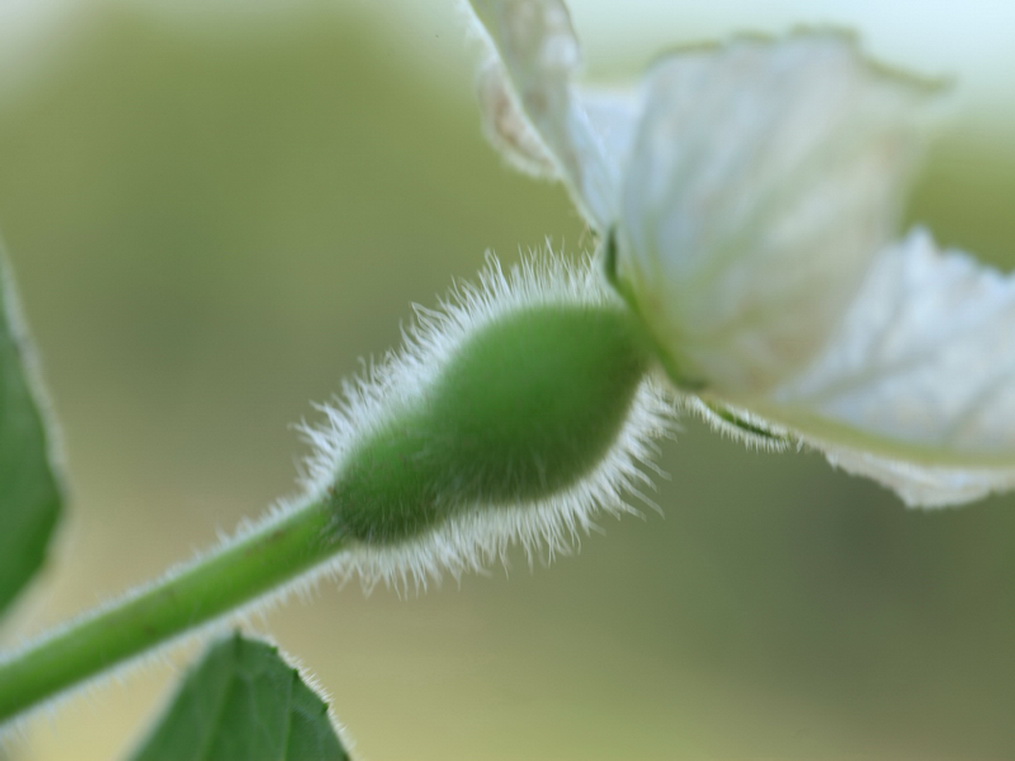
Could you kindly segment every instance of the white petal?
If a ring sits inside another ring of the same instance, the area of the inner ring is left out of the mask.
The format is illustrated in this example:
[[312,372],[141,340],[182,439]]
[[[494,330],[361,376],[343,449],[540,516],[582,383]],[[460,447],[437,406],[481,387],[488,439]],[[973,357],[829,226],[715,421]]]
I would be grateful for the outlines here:
[[638,117],[640,102],[636,96],[576,91],[571,82],[580,64],[580,51],[566,6],[559,0],[470,0],[500,59],[488,66],[481,79],[481,97],[487,131],[512,162],[523,169],[544,173],[548,162],[568,185],[575,201],[593,226],[604,231],[614,222],[619,198],[621,171]]
[[760,399],[736,401],[777,425],[799,432],[801,439],[825,451],[829,459],[847,470],[876,478],[899,492],[909,504],[935,505],[968,501],[995,490],[1015,487],[1015,277],[984,267],[962,251],[939,251],[927,231],[918,230],[880,254],[855,300],[826,347],[810,365]]
[[826,449],[825,454],[830,463],[852,474],[871,478],[894,490],[908,506],[929,508],[959,505],[983,498],[991,493],[1009,490],[1015,486],[1015,466],[1008,468],[980,469],[957,467],[914,465],[908,462],[878,457],[868,453],[831,447]]
[[645,110],[627,169],[618,234],[618,263],[621,282],[661,347],[677,380],[701,383],[722,392],[761,392],[797,370],[822,346],[856,292],[872,257],[890,238],[896,224],[902,193],[920,144],[921,110],[933,87],[891,73],[862,59],[848,35],[828,33],[798,35],[779,41],[743,37],[723,47],[686,50],[661,60],[651,73],[645,97]]
[[559,174],[556,164],[539,137],[524,115],[519,109],[502,68],[498,62],[491,61],[479,75],[479,95],[484,132],[496,149],[518,170],[539,177],[557,178]]

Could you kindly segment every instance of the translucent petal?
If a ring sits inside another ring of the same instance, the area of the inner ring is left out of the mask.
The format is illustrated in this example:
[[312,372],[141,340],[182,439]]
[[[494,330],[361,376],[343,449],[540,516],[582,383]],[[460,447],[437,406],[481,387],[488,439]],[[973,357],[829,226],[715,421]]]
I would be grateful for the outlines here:
[[895,230],[901,197],[920,144],[921,111],[934,87],[891,73],[864,60],[846,34],[799,34],[779,41],[742,37],[725,46],[685,50],[660,60],[651,72],[644,97],[644,111],[626,171],[618,233],[618,263],[621,282],[657,340],[677,380],[691,381],[728,393],[764,392],[798,369],[815,354],[854,297],[870,261]]
[[917,229],[902,241],[879,254],[858,295],[824,349],[806,368],[759,399],[736,401],[825,452],[832,463],[886,483],[911,504],[934,505],[968,501],[995,490],[1015,487],[1015,278],[983,266],[961,251],[940,251],[926,230]]
[[556,164],[532,126],[519,108],[500,62],[490,61],[481,72],[479,79],[479,96],[484,132],[497,150],[518,170],[535,176],[557,179],[559,174]]
[[980,468],[916,465],[904,461],[885,458],[858,451],[832,447],[826,449],[825,454],[830,463],[854,475],[868,477],[894,490],[907,505],[915,507],[939,507],[959,505],[979,499],[991,493],[1010,490],[1015,484],[1015,466],[1008,468]]
[[580,63],[580,51],[566,6],[559,0],[470,0],[500,59],[487,66],[481,80],[481,98],[486,128],[496,145],[517,167],[545,175],[548,164],[567,184],[575,201],[593,226],[605,231],[615,219],[620,189],[621,169],[625,161],[640,111],[640,99],[635,96],[592,91],[580,92],[571,85]]

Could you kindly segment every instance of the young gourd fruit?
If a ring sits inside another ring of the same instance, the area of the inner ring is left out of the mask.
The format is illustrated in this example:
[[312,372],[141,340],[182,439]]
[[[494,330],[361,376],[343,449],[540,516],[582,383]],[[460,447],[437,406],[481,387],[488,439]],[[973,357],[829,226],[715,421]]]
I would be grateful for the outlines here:
[[361,542],[383,546],[409,539],[465,511],[494,509],[537,501],[572,486],[597,466],[619,435],[651,360],[634,317],[620,305],[550,304],[520,309],[487,325],[464,342],[427,391],[390,418],[389,422],[351,451],[327,495],[338,532]]

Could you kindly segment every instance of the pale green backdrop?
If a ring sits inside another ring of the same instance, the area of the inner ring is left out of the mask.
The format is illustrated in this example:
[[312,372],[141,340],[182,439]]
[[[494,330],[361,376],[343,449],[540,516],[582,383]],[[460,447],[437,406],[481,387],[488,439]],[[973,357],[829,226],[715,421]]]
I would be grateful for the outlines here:
[[[26,67],[0,97],[0,217],[64,435],[73,501],[59,542],[62,553],[4,633],[10,642],[161,571],[291,490],[300,443],[288,424],[314,415],[310,401],[327,399],[360,361],[395,344],[413,301],[432,306],[454,279],[472,277],[490,247],[508,262],[547,239],[573,255],[589,240],[562,190],[508,172],[480,136],[472,93],[472,55],[452,12],[426,13],[421,0],[391,0],[383,14],[366,13],[365,4],[294,3],[289,11],[241,23],[224,11],[198,20],[117,5],[79,11],[27,58],[6,57],[6,67]],[[530,571],[524,561],[402,600],[381,589],[366,600],[358,588],[322,586],[309,606],[297,600],[250,625],[273,636],[318,675],[364,758],[374,761],[675,759],[988,761],[1015,757],[1015,496],[991,499],[962,510],[914,513],[877,486],[833,471],[817,456],[750,453],[689,421],[677,440],[664,445],[657,514],[606,524],[576,555]],[[1007,266],[1015,246],[1015,147],[1006,105],[949,117],[916,192],[910,216],[931,222],[939,237]],[[115,759],[138,733],[191,653],[183,650],[73,701],[33,726],[16,758],[34,761]],[[640,58],[628,49],[621,58],[632,71]],[[694,37],[690,27],[675,30],[674,40]]]

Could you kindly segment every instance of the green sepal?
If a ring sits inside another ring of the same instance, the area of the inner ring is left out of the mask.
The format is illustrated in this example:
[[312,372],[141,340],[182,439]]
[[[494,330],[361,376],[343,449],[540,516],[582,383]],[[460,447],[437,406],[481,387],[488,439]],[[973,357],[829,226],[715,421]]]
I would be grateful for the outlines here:
[[600,245],[597,255],[601,262],[605,278],[610,285],[623,300],[641,325],[645,343],[650,346],[655,358],[663,368],[675,386],[685,392],[698,393],[704,391],[708,385],[704,380],[688,373],[681,363],[656,340],[642,314],[641,306],[631,290],[621,276],[619,270],[617,233],[615,228],[611,228]]

